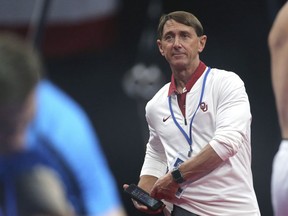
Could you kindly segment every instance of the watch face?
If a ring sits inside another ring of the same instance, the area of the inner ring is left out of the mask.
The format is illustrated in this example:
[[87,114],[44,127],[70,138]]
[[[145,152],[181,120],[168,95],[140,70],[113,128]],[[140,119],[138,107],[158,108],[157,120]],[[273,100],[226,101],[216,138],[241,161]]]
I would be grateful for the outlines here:
[[184,179],[181,173],[178,168],[176,168],[171,172],[173,173],[171,173],[174,180],[175,181],[178,183],[180,183],[184,182]]

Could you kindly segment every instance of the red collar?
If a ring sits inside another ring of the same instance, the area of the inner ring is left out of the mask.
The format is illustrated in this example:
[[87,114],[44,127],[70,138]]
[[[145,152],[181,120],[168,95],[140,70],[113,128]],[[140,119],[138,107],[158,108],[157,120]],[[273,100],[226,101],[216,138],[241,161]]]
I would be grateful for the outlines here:
[[[187,83],[185,87],[186,87],[187,92],[189,92],[193,86],[200,77],[204,72],[206,68],[206,66],[201,60],[200,62],[194,73],[192,74],[191,78]],[[176,94],[180,94],[179,93],[177,90],[175,80],[173,75],[172,73],[170,87],[169,86],[168,96],[170,96],[174,91]]]

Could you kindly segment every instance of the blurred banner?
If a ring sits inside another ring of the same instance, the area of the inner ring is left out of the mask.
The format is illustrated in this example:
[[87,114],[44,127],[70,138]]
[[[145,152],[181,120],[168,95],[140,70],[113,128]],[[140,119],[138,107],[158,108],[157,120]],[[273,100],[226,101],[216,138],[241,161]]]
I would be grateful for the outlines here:
[[[43,54],[47,56],[60,56],[98,49],[98,50],[104,48],[115,40],[117,31],[117,18],[120,5],[120,0],[62,0],[48,1],[46,10],[45,29],[43,30],[42,47]],[[29,32],[33,26],[34,22],[33,17],[42,15],[38,13],[43,13],[41,5],[45,1],[39,0],[27,0],[23,1],[13,0],[0,0],[0,30],[11,30],[25,36],[29,36]]]

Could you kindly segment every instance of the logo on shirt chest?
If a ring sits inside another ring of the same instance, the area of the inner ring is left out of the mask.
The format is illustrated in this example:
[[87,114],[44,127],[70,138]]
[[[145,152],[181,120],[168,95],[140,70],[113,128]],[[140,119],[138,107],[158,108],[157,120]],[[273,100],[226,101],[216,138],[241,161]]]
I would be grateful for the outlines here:
[[200,105],[200,109],[204,112],[206,112],[208,110],[208,106],[205,102],[201,102]]
[[[203,112],[207,112],[208,110],[208,106],[205,102],[201,102],[199,106],[199,107]],[[162,120],[164,122],[165,122],[172,116],[170,115],[168,116],[164,116]]]
[[166,117],[163,117],[163,122],[165,122],[172,116],[170,115]]

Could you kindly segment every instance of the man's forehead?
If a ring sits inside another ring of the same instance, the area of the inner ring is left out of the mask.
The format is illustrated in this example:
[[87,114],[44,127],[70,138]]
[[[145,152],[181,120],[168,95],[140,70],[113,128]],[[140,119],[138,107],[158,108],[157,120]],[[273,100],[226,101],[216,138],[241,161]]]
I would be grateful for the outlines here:
[[178,22],[172,19],[171,19],[167,21],[166,22],[163,27],[163,34],[166,34],[168,32],[184,31],[191,32],[191,31],[193,32],[194,31],[195,33],[195,29],[192,27]]

